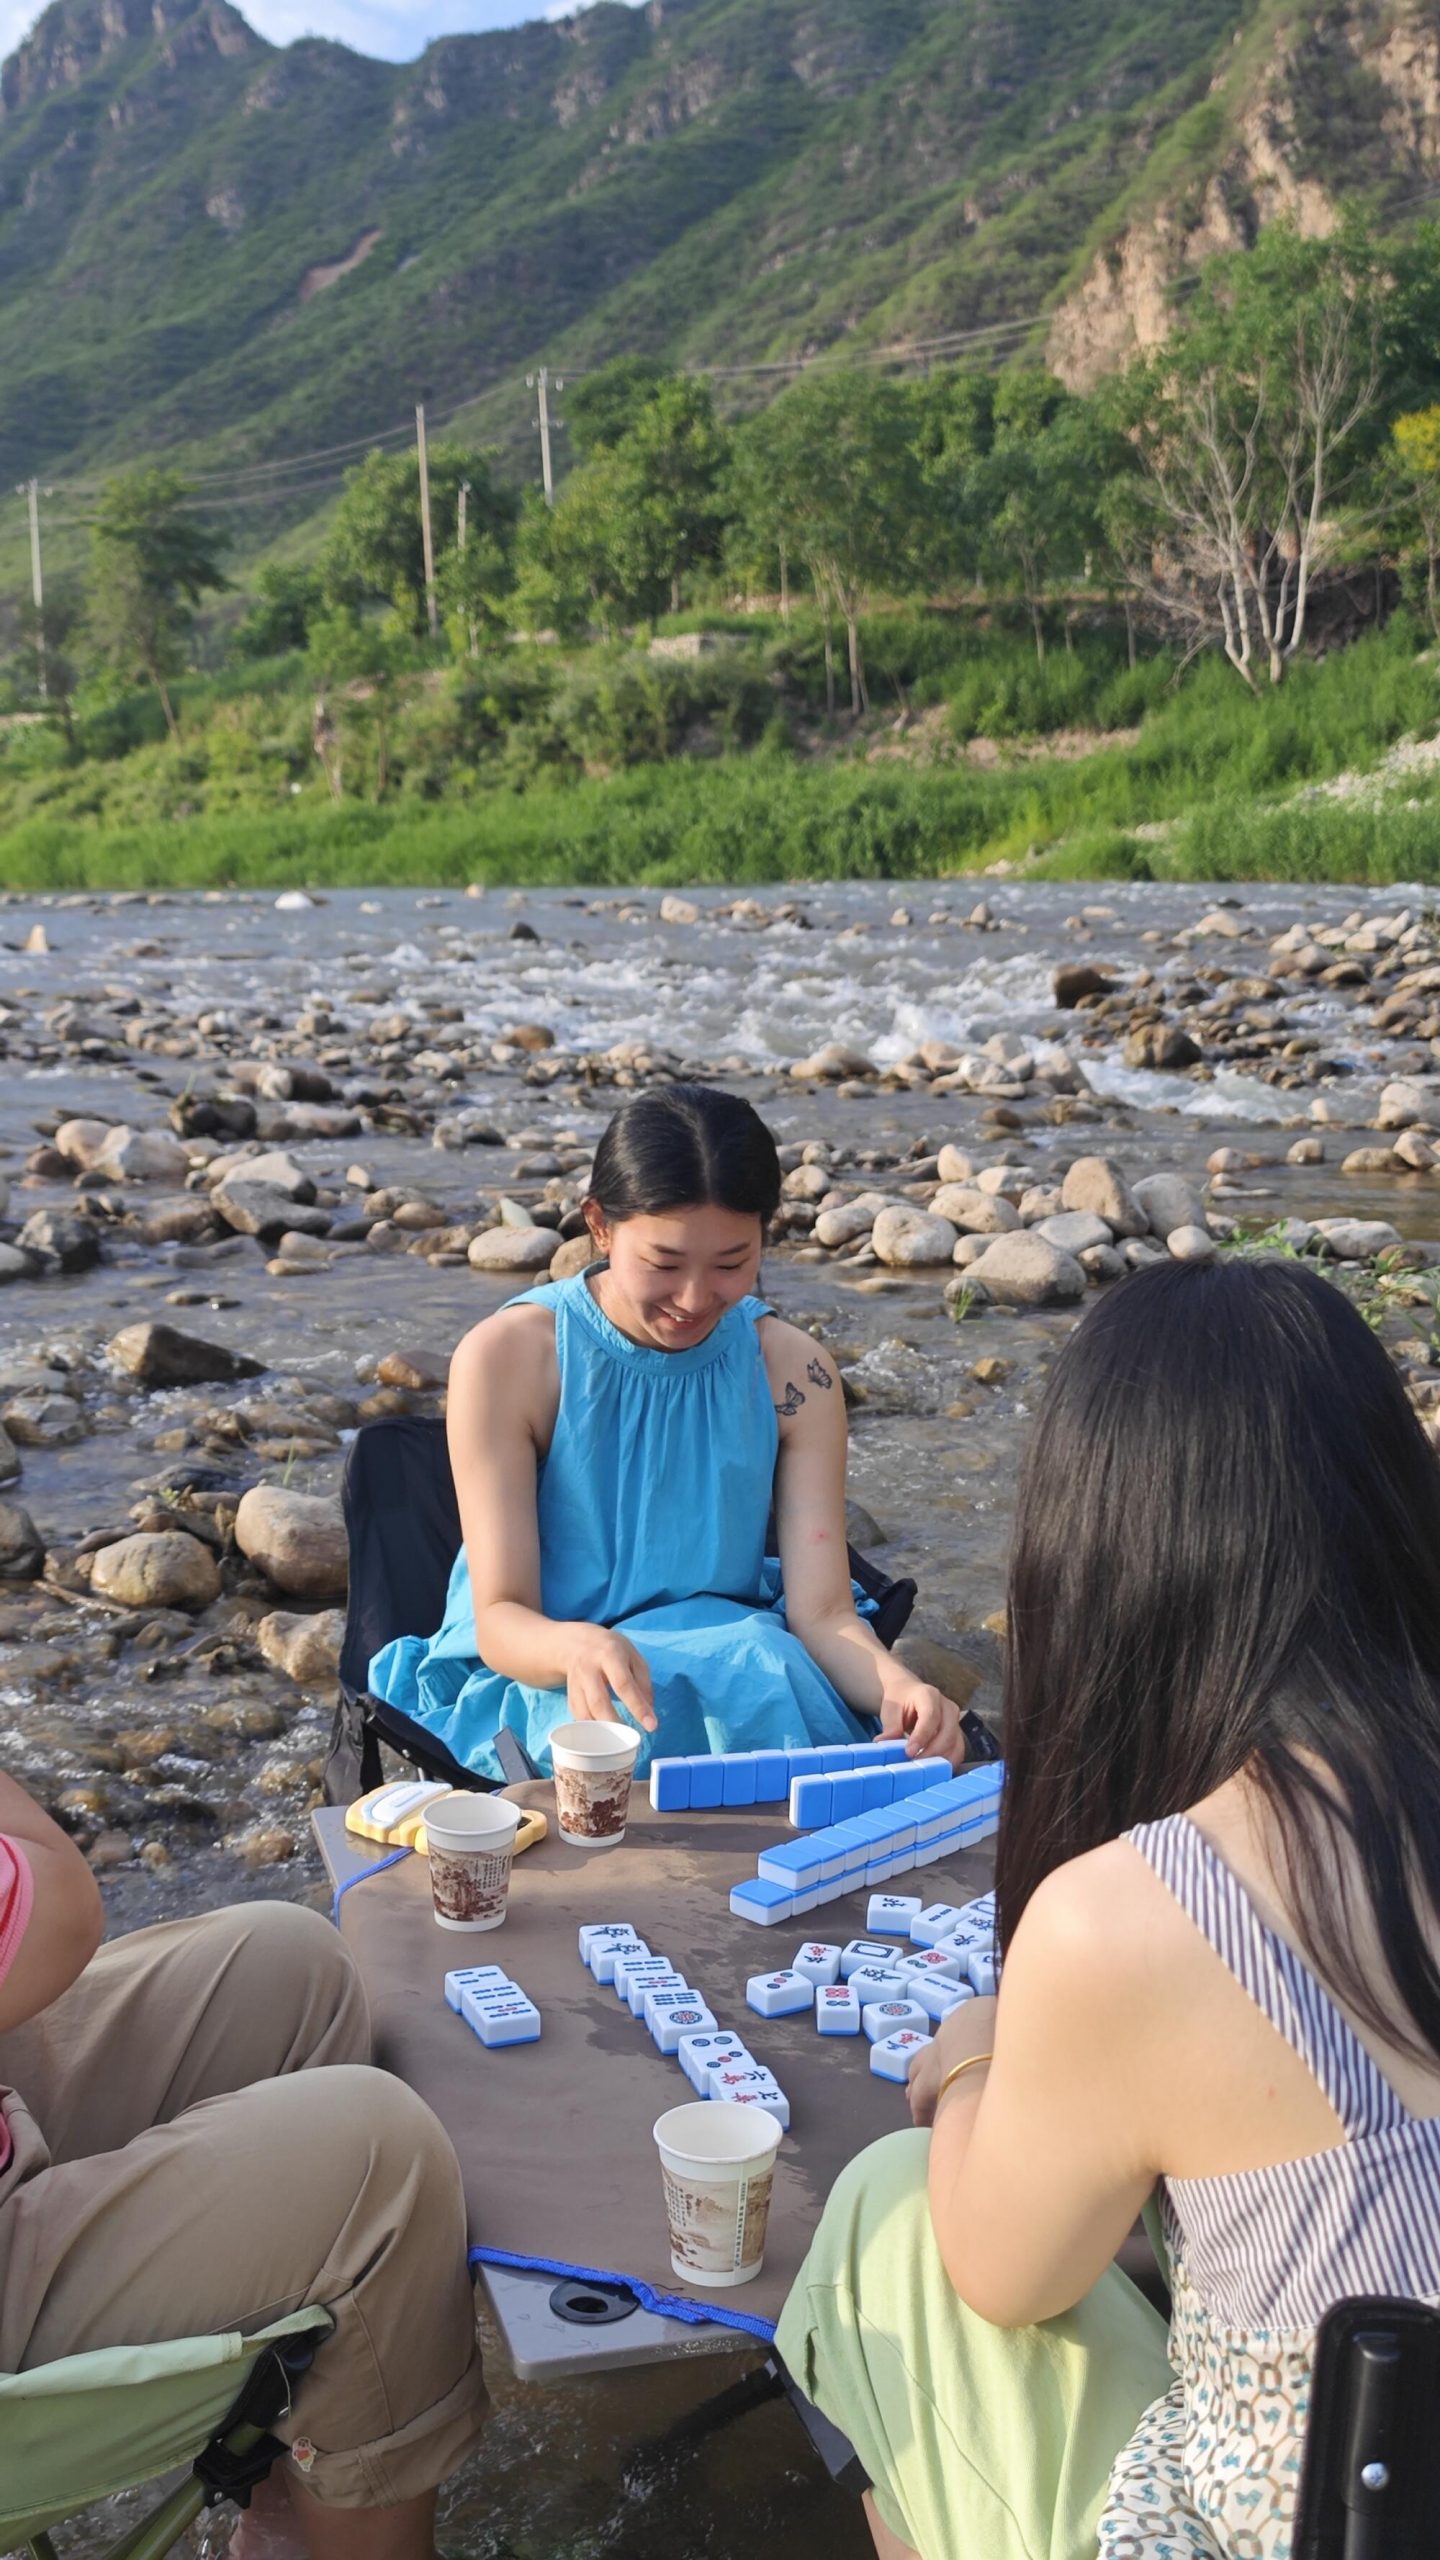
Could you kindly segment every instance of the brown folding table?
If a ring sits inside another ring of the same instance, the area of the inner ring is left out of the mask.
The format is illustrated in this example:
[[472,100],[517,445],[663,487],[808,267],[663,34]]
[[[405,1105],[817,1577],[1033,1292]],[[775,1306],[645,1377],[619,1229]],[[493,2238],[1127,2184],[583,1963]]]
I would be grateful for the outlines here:
[[[731,1916],[728,1892],[789,1827],[781,1806],[660,1815],[637,1788],[626,1840],[612,1852],[567,1849],[554,1831],[552,1786],[537,1780],[508,1791],[551,1815],[551,1835],[517,1860],[505,1926],[480,1936],[444,1932],[434,1924],[425,1861],[409,1854],[381,1868],[386,1851],[346,1830],[343,1810],[318,1812],[315,1834],[337,1895],[337,1916],[370,1998],[378,2061],[423,2095],[450,2134],[462,2169],[472,2245],[517,2376],[538,2381],[758,2346],[768,2337],[839,2170],[866,2145],[909,2124],[902,2089],[871,2074],[865,2040],[819,2038],[809,2015],[765,2020],[746,2005],[746,1978],[787,1965],[807,1938],[840,1942],[867,1934],[864,1890],[771,1929]],[[628,1920],[655,1952],[667,1954],[712,2010],[775,2074],[791,2103],[791,2129],[781,2146],[764,2268],[756,2282],[717,2297],[713,2319],[672,2273],[652,2122],[694,2095],[679,2066],[579,1960],[581,1924]],[[540,2042],[489,2052],[442,1997],[447,1969],[498,1961],[542,2011]],[[892,1881],[888,1889],[961,1905],[988,1889],[993,1861],[988,1843]]]

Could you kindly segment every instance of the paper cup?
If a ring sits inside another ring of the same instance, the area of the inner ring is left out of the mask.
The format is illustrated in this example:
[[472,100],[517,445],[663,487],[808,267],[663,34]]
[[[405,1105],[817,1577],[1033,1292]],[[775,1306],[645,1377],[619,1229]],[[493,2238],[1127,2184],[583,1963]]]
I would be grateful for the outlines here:
[[475,1933],[495,1929],[504,1921],[520,1810],[499,1795],[459,1792],[441,1798],[426,1809],[425,1824],[435,1917],[442,1929]]
[[588,1850],[612,1848],[624,1838],[633,1773],[640,1746],[640,1734],[623,1724],[608,1722],[587,1722],[562,1725],[550,1734],[559,1835],[569,1845]]
[[662,2115],[652,2128],[660,2160],[670,2234],[672,2267],[678,2278],[702,2291],[733,2288],[753,2280],[761,2271],[777,2149],[783,2132],[778,2120],[759,2107],[706,2102],[684,2105]]

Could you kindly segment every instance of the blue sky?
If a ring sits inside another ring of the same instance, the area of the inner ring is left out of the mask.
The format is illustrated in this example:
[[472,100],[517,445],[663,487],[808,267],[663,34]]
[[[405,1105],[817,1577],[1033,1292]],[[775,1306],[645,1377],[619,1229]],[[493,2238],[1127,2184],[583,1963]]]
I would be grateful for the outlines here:
[[[396,60],[414,58],[435,36],[507,27],[527,20],[568,14],[576,0],[571,0],[454,0],[248,0],[236,0],[251,24],[272,41],[281,44],[310,33],[332,37],[366,54]],[[33,0],[0,0],[0,59],[12,52],[41,12]]]

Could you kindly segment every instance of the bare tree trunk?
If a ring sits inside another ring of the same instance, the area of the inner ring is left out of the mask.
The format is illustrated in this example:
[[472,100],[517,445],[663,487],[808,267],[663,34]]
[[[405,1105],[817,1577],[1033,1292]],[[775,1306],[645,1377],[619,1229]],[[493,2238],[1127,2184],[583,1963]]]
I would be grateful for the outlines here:
[[180,733],[179,726],[169,691],[163,676],[157,671],[154,678],[171,742],[178,743]]
[[851,691],[852,718],[858,719],[869,707],[865,682],[858,616],[852,611],[847,612],[846,621]]
[[834,720],[836,705],[836,691],[833,635],[828,604],[824,614],[824,656],[826,683],[826,704],[827,718]]
[[671,594],[670,609],[672,614],[678,614],[681,609],[681,582],[679,576],[672,574],[671,583]]
[[1046,660],[1046,645],[1042,614],[1038,598],[1031,594],[1028,601],[1037,654],[1037,661],[1043,666]]
[[1253,694],[1256,688],[1251,666],[1252,636],[1243,585],[1237,577],[1234,582],[1233,605],[1222,578],[1217,591],[1217,603],[1222,626],[1225,655]]
[[789,583],[789,556],[787,543],[782,539],[779,545],[780,593],[780,608],[782,620],[788,623],[791,613],[791,605]]
[[343,759],[338,734],[323,696],[316,699],[312,735],[312,746],[325,774],[332,799],[337,802],[343,797]]
[[1133,599],[1127,587],[1124,596],[1124,606],[1127,640],[1127,658],[1129,670],[1133,673],[1137,666],[1137,648],[1134,617]]

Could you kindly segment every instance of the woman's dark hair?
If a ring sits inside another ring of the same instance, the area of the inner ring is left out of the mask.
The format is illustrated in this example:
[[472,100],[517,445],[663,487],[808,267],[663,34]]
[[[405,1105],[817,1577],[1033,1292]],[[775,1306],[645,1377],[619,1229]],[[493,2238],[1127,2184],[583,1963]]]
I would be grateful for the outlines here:
[[[1029,1897],[1052,1869],[1136,1825],[1176,1814],[1246,1769],[1270,1807],[1293,1922],[1312,1965],[1357,2016],[1420,2053],[1440,2054],[1440,1976],[1424,1923],[1440,1906],[1440,1467],[1385,1352],[1339,1287],[1296,1263],[1277,1258],[1149,1268],[1104,1297],[1062,1350],[1022,1470],[1010,1579],[1005,1737],[1008,1778],[996,1876],[1002,1941],[1008,1944]],[[1408,2014],[1409,2033],[1362,1962],[1339,1836],[1352,1841],[1389,1973]]]
[[781,1193],[781,1171],[774,1138],[753,1107],[740,1097],[702,1085],[678,1083],[638,1093],[613,1116],[597,1147],[588,1196],[598,1204],[610,1226],[638,1216],[700,1206],[717,1206],[741,1215],[755,1215],[765,1226],[775,1214]]

